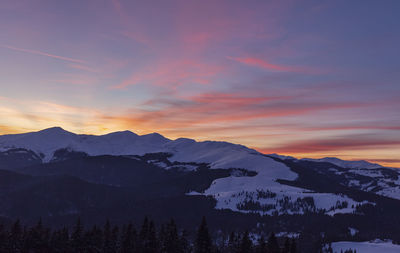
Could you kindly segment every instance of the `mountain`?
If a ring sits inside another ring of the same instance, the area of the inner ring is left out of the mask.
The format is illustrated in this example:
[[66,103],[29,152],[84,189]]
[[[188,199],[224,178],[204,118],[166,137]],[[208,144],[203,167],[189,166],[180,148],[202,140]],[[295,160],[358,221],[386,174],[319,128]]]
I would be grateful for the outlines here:
[[[396,232],[400,221],[396,211],[400,209],[400,173],[397,169],[389,168],[363,161],[344,161],[336,158],[302,159],[274,154],[264,154],[241,145],[224,142],[208,141],[200,142],[185,138],[170,140],[159,134],[138,135],[129,131],[117,132],[99,136],[91,135],[78,135],[57,127],[30,133],[0,136],[0,216],[11,219],[20,218],[28,222],[33,222],[40,217],[55,225],[73,221],[78,216],[84,217],[89,222],[95,224],[103,221],[107,217],[117,222],[140,220],[145,214],[161,220],[173,217],[190,228],[196,217],[206,215],[213,220],[217,230],[227,230],[239,227],[261,232],[267,228],[286,233],[309,230],[349,237],[349,226],[359,231],[358,235],[369,239],[380,234],[400,240],[400,232]],[[382,222],[382,230],[372,224],[368,225],[369,221]]]
[[362,160],[358,161],[346,161],[333,157],[324,157],[326,158],[317,159],[313,159],[305,158],[301,159],[307,161],[326,162],[337,165],[337,166],[345,168],[357,169],[361,168],[366,169],[373,169],[380,168],[384,167],[378,164],[372,163],[365,161]]

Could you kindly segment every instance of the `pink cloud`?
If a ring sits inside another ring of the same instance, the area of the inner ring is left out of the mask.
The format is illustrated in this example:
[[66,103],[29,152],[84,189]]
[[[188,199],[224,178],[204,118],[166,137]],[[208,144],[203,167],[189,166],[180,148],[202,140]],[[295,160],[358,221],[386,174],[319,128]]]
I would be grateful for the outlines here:
[[228,59],[239,62],[240,63],[256,67],[267,70],[287,72],[304,72],[307,70],[304,68],[300,67],[288,66],[276,64],[274,64],[262,59],[254,57],[227,57]]
[[163,86],[173,88],[173,89],[187,83],[209,84],[212,79],[221,71],[223,70],[223,67],[210,65],[188,60],[177,61],[172,61],[159,63],[154,66],[149,66],[141,70],[136,72],[120,83],[112,87],[114,89],[122,89],[132,85],[143,84],[158,86]]

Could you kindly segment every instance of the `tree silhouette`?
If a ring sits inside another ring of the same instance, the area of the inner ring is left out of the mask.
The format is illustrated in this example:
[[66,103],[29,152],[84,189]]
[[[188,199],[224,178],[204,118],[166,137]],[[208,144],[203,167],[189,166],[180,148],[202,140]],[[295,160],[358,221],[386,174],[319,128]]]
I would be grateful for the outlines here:
[[252,246],[253,248],[252,242],[249,237],[249,235],[248,231],[246,231],[243,236],[241,240],[240,246],[239,253],[251,253],[252,251]]
[[195,245],[195,253],[210,253],[212,249],[212,245],[210,235],[209,233],[207,224],[206,219],[207,218],[203,217],[199,228],[197,234]]
[[274,233],[271,233],[270,238],[269,236],[267,246],[269,253],[278,253],[280,252],[280,248],[276,237]]

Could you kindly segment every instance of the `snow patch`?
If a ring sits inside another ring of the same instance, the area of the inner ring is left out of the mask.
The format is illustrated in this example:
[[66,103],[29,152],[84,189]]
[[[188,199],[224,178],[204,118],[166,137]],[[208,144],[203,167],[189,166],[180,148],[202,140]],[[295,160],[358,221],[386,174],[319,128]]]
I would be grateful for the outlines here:
[[[396,253],[400,252],[400,245],[394,244],[389,240],[385,240],[383,241],[378,239],[373,241],[367,242],[355,242],[347,241],[335,242],[331,244],[332,249],[334,253],[339,253],[346,250],[350,249],[355,250],[358,252],[365,253],[376,253],[380,252],[391,253]],[[325,244],[325,252],[329,252],[327,250],[329,246]]]

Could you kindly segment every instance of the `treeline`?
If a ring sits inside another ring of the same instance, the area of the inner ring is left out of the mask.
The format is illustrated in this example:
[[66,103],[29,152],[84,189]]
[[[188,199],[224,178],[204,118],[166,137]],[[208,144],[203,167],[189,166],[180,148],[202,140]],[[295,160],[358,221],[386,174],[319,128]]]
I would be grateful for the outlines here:
[[40,221],[33,227],[23,227],[19,220],[7,229],[2,225],[0,225],[0,252],[3,253],[51,253],[55,252],[60,253],[85,253],[89,252],[110,253],[224,253],[297,253],[296,240],[287,238],[280,244],[273,232],[266,241],[262,236],[254,243],[248,232],[240,233],[236,233],[232,232],[227,240],[223,240],[218,243],[212,238],[207,225],[206,219],[203,218],[195,236],[191,239],[189,239],[188,233],[179,229],[173,220],[156,228],[155,223],[147,218],[145,218],[141,226],[137,228],[131,224],[120,226],[113,226],[107,221],[103,227],[95,226],[89,228],[85,228],[79,219],[72,229],[65,228],[53,230],[47,227]]

